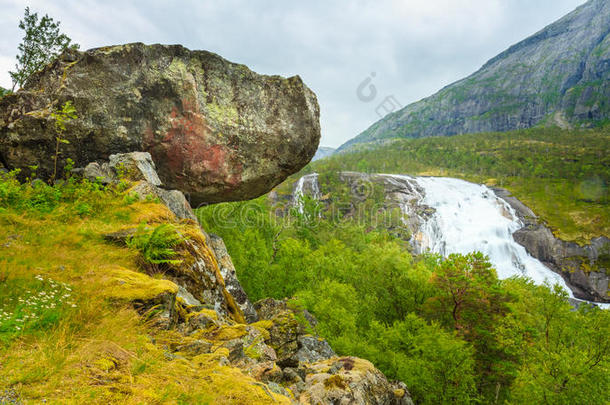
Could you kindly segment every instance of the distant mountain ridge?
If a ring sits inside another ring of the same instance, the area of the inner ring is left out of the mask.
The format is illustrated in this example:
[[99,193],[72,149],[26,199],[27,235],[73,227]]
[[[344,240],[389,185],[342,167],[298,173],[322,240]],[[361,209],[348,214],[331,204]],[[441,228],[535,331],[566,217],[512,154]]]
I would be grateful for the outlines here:
[[315,154],[312,159],[312,161],[314,161],[330,156],[334,153],[336,149],[335,148],[320,146],[317,150]]
[[552,124],[564,128],[574,126],[591,126],[606,122],[610,119],[610,0],[590,0],[569,14],[535,34],[511,47],[490,60],[480,69],[470,76],[448,86],[431,96],[388,115],[342,146],[337,151],[343,151],[361,143],[379,143],[388,138],[415,138],[439,135],[448,136],[465,133],[504,131],[531,127],[543,124]]

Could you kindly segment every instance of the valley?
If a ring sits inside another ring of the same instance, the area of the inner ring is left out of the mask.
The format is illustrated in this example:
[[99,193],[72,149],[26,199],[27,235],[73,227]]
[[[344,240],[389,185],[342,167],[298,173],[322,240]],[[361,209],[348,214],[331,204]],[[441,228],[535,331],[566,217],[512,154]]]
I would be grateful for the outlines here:
[[[365,2],[335,9],[332,3],[269,4],[205,2],[182,7],[121,8],[95,1],[85,8],[48,5],[68,19],[66,27],[79,28],[86,51],[60,30],[60,23],[27,7],[17,26],[23,33],[9,90],[0,86],[0,404],[300,404],[304,405],[551,404],[607,404],[610,381],[610,5],[607,0],[521,3],[473,2],[376,2],[374,11]],[[429,79],[436,85],[464,77],[426,98],[402,108],[403,90],[431,89]],[[511,45],[468,76],[483,61],[506,46],[511,22],[526,25]],[[568,13],[544,28],[532,30],[531,11],[546,24],[556,19],[548,5]],[[88,44],[124,38],[153,38],[156,43]],[[204,49],[218,49],[249,64],[236,63]],[[396,111],[378,102],[382,99],[396,101]],[[380,116],[367,123],[366,108]],[[0,65],[9,59],[0,43]],[[82,16],[93,9],[95,25]],[[15,15],[15,5],[8,5],[7,19]]]

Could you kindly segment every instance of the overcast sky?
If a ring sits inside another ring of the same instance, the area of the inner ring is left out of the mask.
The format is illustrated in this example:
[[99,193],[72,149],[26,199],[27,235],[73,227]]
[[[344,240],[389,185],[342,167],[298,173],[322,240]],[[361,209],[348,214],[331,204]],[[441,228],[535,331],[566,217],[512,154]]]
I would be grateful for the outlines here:
[[[355,136],[379,119],[379,105],[391,95],[403,106],[432,94],[441,88],[477,70],[490,58],[583,4],[584,0],[421,0],[334,1],[326,0],[193,0],[189,1],[67,0],[38,0],[34,1],[0,0],[0,86],[11,87],[8,71],[13,69],[18,45],[23,35],[17,26],[25,7],[60,21],[62,30],[84,49],[130,42],[181,44],[191,49],[203,49],[215,52],[231,61],[243,63],[260,73],[288,76],[298,74],[317,95],[321,107],[322,145],[336,147]],[[368,78],[372,79],[363,88],[360,99],[356,90]],[[375,86],[376,94],[373,99],[369,85]]]

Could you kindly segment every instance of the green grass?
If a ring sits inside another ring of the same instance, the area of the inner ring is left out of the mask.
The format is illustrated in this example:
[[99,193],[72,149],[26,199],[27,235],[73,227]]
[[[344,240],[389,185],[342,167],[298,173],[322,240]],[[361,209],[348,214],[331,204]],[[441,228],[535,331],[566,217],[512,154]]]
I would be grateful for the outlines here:
[[[56,325],[65,313],[78,306],[72,292],[72,288],[68,284],[38,275],[28,277],[12,278],[0,275],[1,282],[0,287],[0,344],[7,345],[15,339],[28,334],[33,335],[42,333]],[[0,263],[0,266],[9,266],[10,262],[6,261],[4,265]]]
[[166,356],[167,344],[185,338],[174,331],[161,331],[155,328],[132,307],[131,300],[146,300],[165,291],[174,291],[178,289],[171,281],[144,273],[139,250],[106,241],[103,234],[139,227],[141,223],[154,230],[165,224],[173,224],[188,233],[201,233],[197,225],[178,222],[168,208],[152,200],[139,201],[129,198],[129,184],[107,187],[74,178],[52,187],[40,181],[20,183],[14,173],[0,174],[0,396],[7,392],[24,403],[73,404],[91,403],[120,404],[164,403],[266,403],[274,402],[253,379],[235,368],[219,365],[217,358],[201,358],[200,363],[186,360],[174,361]]

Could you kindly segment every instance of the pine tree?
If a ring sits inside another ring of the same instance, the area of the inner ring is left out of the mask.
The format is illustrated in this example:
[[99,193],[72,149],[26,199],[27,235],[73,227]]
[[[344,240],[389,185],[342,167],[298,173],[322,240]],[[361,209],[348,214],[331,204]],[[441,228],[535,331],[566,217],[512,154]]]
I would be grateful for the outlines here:
[[29,7],[26,7],[24,18],[19,23],[19,28],[24,30],[25,34],[21,43],[18,48],[20,53],[16,56],[17,60],[16,68],[15,72],[9,72],[13,82],[13,91],[17,88],[22,87],[31,75],[45,66],[65,50],[69,48],[74,49],[78,49],[80,45],[72,44],[72,40],[67,36],[59,31],[60,22],[56,22],[46,14],[40,20],[37,13],[31,13]]

